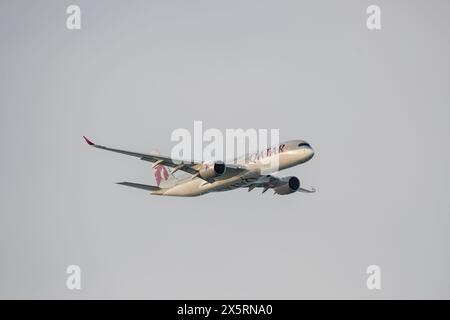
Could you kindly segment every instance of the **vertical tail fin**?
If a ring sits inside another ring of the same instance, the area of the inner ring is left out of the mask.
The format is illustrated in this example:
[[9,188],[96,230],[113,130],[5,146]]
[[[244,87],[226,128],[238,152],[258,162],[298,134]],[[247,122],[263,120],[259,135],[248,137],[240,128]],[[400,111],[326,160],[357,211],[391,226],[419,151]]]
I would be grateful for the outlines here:
[[159,164],[153,167],[153,168],[156,181],[158,187],[162,188],[166,188],[171,187],[175,185],[177,180],[174,175],[171,174],[167,168],[167,167],[161,164]]

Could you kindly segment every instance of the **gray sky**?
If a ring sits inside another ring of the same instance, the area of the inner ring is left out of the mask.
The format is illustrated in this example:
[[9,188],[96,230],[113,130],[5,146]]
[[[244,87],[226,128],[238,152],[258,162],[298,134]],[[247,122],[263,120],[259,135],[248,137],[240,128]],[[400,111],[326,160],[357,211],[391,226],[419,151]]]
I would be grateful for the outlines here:
[[[0,111],[1,133],[0,298],[175,298],[289,298],[450,298],[449,201],[447,194],[449,177],[450,2],[442,1],[178,1],[0,1]],[[158,149],[163,154],[171,154],[170,133],[177,128],[193,128],[193,120],[202,120],[206,128],[280,128],[280,140],[304,139],[311,143],[317,153],[309,163],[282,172],[318,188],[318,193],[275,196],[240,190],[194,198],[152,197],[142,191],[114,185],[117,180],[155,184],[150,164],[132,158],[87,148],[81,137],[85,134],[101,144],[144,152]],[[366,267],[374,263],[382,267],[382,291],[371,291],[366,288]],[[369,31],[366,27],[366,6],[375,3],[381,7],[382,31]],[[78,3],[82,12],[82,30],[70,32],[66,27],[66,7]],[[73,292],[66,288],[66,266],[78,264],[82,271],[82,290]]]

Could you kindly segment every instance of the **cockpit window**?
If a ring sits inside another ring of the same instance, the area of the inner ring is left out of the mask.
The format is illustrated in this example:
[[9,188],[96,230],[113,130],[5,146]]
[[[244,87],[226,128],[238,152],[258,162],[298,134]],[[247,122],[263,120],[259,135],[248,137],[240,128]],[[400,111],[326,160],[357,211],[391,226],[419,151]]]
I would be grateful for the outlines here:
[[301,143],[300,144],[299,142],[298,147],[307,146],[305,147],[310,147],[310,145],[308,143],[304,142]]

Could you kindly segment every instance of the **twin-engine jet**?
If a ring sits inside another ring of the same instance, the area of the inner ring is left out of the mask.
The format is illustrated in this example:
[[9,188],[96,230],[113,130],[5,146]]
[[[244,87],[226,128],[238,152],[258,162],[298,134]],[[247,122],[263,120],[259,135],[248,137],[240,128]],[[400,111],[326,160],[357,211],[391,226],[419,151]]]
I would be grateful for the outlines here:
[[[212,192],[233,190],[239,188],[248,188],[249,192],[256,188],[262,188],[262,194],[269,189],[274,189],[274,194],[285,195],[297,192],[313,193],[317,190],[313,187],[306,187],[301,184],[299,179],[295,176],[277,177],[272,174],[278,171],[307,162],[313,157],[314,151],[310,144],[302,140],[293,140],[282,143],[275,148],[271,148],[254,154],[244,156],[240,161],[233,161],[233,163],[213,162],[191,162],[179,161],[166,157],[154,154],[147,154],[116,149],[96,144],[87,138],[83,137],[90,146],[139,158],[145,161],[152,162],[157,186],[128,182],[119,182],[118,184],[141,189],[149,191],[153,195],[175,196],[186,197],[197,196]],[[183,178],[175,177],[175,171],[184,171],[190,175]]]

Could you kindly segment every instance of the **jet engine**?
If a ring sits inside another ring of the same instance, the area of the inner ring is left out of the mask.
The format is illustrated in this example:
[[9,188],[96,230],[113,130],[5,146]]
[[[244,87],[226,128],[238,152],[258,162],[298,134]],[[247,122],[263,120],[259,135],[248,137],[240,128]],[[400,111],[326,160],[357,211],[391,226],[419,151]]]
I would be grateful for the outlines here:
[[286,183],[280,185],[280,186],[275,187],[274,190],[276,194],[284,195],[292,193],[297,191],[300,187],[300,181],[297,177],[293,176],[288,177],[281,178],[281,181],[285,182]]
[[199,177],[206,180],[220,176],[224,174],[226,169],[226,165],[222,162],[215,162],[211,164],[203,164],[200,170],[199,171]]

